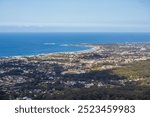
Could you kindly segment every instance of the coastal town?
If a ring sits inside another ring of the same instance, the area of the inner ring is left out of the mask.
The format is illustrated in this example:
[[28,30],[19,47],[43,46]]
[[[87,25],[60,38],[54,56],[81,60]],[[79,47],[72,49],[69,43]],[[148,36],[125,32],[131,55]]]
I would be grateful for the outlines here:
[[[66,46],[84,46],[92,48],[84,51],[74,52],[58,53],[37,55],[31,56],[20,56],[16,57],[0,58],[0,99],[19,99],[23,100],[46,99],[131,99],[150,99],[150,95],[148,92],[150,88],[150,43],[129,43],[121,44],[71,44]],[[130,94],[131,88],[135,96],[135,97]],[[142,93],[146,92],[144,95],[148,97],[143,97]],[[98,95],[98,97],[94,96],[92,95]],[[137,93],[139,90],[139,96]],[[133,98],[129,97],[129,93],[131,97]],[[118,92],[122,92],[119,94]],[[124,92],[124,94],[121,93]]]

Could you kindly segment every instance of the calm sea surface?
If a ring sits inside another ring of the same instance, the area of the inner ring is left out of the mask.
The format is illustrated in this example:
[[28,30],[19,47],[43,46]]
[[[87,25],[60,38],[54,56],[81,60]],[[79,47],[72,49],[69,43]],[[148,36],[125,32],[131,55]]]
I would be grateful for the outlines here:
[[45,53],[64,52],[69,52],[78,51],[82,50],[89,49],[88,47],[65,46],[63,45],[66,44],[78,44],[85,43],[89,44],[104,43],[104,44],[111,43],[123,43],[142,42],[150,42],[150,33],[0,33],[0,57],[18,56],[35,55]]

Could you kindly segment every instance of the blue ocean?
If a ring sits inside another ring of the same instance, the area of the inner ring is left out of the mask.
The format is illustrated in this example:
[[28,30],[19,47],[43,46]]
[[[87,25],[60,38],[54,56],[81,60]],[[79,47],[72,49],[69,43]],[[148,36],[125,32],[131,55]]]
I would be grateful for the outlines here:
[[144,42],[150,42],[150,33],[0,33],[0,57],[20,56],[36,55],[41,54],[51,53],[62,52],[71,52],[84,50],[89,49],[88,47],[84,47],[80,46],[79,47],[75,46],[65,46],[65,44],[80,44],[84,43],[91,44],[108,44],[113,43],[111,44],[118,43],[125,43]]

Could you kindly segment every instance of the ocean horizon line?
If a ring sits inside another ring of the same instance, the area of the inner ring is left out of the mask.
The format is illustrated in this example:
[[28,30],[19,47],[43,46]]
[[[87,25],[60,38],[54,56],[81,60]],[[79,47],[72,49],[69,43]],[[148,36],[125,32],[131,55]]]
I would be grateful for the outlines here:
[[43,33],[101,33],[99,34],[104,33],[111,33],[109,34],[114,33],[119,33],[117,34],[121,33],[124,34],[125,33],[150,33],[150,32],[143,31],[143,32],[142,31],[136,32],[118,32],[116,31],[112,32],[114,31],[110,32],[100,32],[92,31],[94,32],[90,31],[92,32],[85,32],[87,31],[83,32],[85,31],[81,32],[83,31],[79,32],[69,31],[71,32],[67,31],[63,31],[65,32],[61,31],[60,32],[58,31],[59,32],[55,31],[57,32],[53,31],[55,32],[47,31],[38,31],[40,32],[36,31],[31,32],[33,31],[17,31],[15,32],[16,31],[12,32],[14,31],[10,32],[5,31],[7,32],[1,32],[0,30],[0,34],[1,34],[5,33],[3,34],[10,33],[40,33],[38,34]]

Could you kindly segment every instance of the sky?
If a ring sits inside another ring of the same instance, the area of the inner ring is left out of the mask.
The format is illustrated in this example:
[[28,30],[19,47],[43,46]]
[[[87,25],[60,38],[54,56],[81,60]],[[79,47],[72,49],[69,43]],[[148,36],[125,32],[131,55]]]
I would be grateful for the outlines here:
[[0,32],[14,32],[21,31],[26,32],[30,31],[41,32],[150,32],[150,0],[0,0]]

